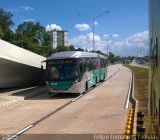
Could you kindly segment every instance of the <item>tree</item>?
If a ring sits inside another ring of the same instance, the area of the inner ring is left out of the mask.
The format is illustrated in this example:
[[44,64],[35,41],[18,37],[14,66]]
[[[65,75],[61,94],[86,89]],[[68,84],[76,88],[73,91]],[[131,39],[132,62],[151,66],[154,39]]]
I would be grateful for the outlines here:
[[69,51],[76,51],[75,47],[72,45],[70,46],[69,47]]
[[133,56],[128,56],[127,59],[131,61],[136,57]]
[[4,36],[4,32],[3,34],[2,29],[0,25],[0,38],[1,40]]
[[40,44],[45,44],[44,40],[46,40],[42,37],[44,37],[44,34],[46,34],[45,27],[44,27],[38,22],[34,24],[35,23],[30,21],[28,22],[23,22],[22,24],[18,25],[18,27],[16,31],[17,34],[19,34],[23,35],[23,38],[27,38],[28,41],[33,43],[35,44],[42,45]]
[[0,37],[5,40],[7,41],[11,41],[13,38],[13,32],[10,28],[10,26],[14,25],[14,24],[11,18],[12,18],[13,14],[10,12],[6,12],[2,9],[0,7],[0,28],[1,26],[0,33]]
[[113,63],[117,62],[121,60],[120,56],[118,56],[111,52],[109,52],[109,54],[108,58],[111,64],[115,64]]
[[10,29],[8,28],[12,25],[14,25],[14,24],[11,18],[12,18],[13,14],[10,12],[5,12],[1,7],[0,9],[0,17],[1,21],[0,19],[0,24],[2,28],[2,29],[7,30],[5,29]]
[[41,22],[37,22],[35,23],[30,21],[28,22],[24,22],[17,27],[15,34],[15,40],[12,42],[16,45],[24,48],[38,54],[45,56],[47,56],[50,51],[52,51],[53,50],[49,48],[51,37],[49,33],[50,32],[46,32],[45,27],[44,27],[39,23]]
[[115,61],[115,55],[111,52],[109,52],[109,56],[108,57],[111,64],[113,64]]
[[84,49],[80,48],[78,48],[77,51],[84,51]]
[[57,46],[57,48],[55,50],[56,52],[69,51],[69,48],[68,47],[63,45],[61,45]]

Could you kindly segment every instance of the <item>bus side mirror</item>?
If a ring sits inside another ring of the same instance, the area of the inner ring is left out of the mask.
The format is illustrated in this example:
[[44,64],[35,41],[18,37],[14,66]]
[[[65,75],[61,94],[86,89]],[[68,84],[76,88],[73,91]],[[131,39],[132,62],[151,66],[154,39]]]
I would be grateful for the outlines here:
[[43,65],[42,64],[47,61],[45,60],[41,62],[41,68],[43,71]]
[[41,69],[43,70],[43,65],[41,65]]

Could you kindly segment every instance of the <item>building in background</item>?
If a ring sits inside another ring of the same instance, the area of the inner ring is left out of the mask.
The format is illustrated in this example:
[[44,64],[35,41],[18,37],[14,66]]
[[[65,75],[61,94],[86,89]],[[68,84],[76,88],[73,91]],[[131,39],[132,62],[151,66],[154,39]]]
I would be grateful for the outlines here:
[[51,47],[55,49],[57,46],[62,45],[67,46],[68,44],[68,31],[60,30],[55,30],[57,29],[51,31],[52,40],[51,41]]

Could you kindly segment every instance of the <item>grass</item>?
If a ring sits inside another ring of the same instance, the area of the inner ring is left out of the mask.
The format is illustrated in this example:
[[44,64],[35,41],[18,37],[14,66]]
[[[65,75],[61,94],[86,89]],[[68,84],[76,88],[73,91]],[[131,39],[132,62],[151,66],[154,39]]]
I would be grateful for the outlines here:
[[144,120],[144,126],[147,126],[148,108],[148,92],[149,84],[148,86],[149,82],[149,69],[144,68],[140,67],[133,66],[125,64],[126,65],[122,65],[132,70],[134,74],[134,95],[135,97],[138,101],[138,111],[144,112],[145,115]]

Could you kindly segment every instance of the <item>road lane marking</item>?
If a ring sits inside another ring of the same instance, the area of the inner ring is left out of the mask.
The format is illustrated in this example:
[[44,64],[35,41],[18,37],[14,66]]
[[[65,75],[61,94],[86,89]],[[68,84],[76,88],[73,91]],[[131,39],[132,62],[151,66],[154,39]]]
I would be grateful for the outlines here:
[[80,94],[79,96],[74,99],[70,100],[73,102],[78,99],[85,94]]
[[14,140],[15,139],[20,135],[31,128],[32,127],[34,126],[32,125],[30,125],[26,127],[15,134],[8,138],[6,139],[9,140]]
[[131,70],[129,69],[131,71],[131,75],[129,84],[128,94],[125,106],[125,109],[128,109],[129,105],[129,101],[132,90],[132,84],[133,78],[132,74],[133,75]]

